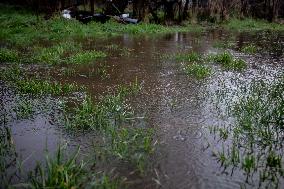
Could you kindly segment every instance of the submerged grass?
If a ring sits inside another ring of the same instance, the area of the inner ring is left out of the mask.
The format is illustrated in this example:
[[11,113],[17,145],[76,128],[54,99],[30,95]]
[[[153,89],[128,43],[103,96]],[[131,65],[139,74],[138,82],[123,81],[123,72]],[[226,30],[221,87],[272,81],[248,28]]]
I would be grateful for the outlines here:
[[50,47],[38,47],[33,50],[33,54],[32,56],[27,58],[26,62],[43,63],[52,64],[52,65],[65,63],[63,64],[86,64],[91,62],[100,58],[104,58],[107,56],[105,52],[95,50],[87,51],[82,50],[82,46],[80,43],[70,42],[68,43],[64,42]]
[[153,141],[153,133],[152,129],[143,128],[139,128],[132,126],[127,126],[131,122],[128,120],[133,120],[133,112],[130,107],[125,103],[125,97],[131,94],[135,94],[140,90],[140,86],[137,81],[128,87],[120,86],[117,93],[104,96],[99,102],[95,103],[93,101],[90,97],[86,98],[81,105],[77,107],[70,113],[66,112],[64,118],[63,123],[67,129],[76,130],[95,130],[101,132],[106,138],[106,142],[103,147],[106,152],[106,155],[115,157],[124,162],[127,162],[135,166],[138,171],[143,175],[148,164],[147,161],[154,150]]
[[[0,107],[3,108],[0,112],[0,162],[0,188],[9,188],[10,184],[13,179],[17,180],[17,179],[20,174],[21,170],[19,166],[20,165],[20,161],[18,159],[18,155],[16,151],[10,127],[6,125],[8,121],[7,113],[4,108]],[[16,170],[14,169],[16,166]]]
[[58,95],[64,95],[77,91],[84,89],[83,87],[80,87],[75,84],[65,83],[62,84],[56,81],[42,80],[35,77],[28,77],[22,70],[19,66],[13,66],[2,69],[2,73],[0,77],[1,80],[6,81],[9,85],[14,87],[20,92],[26,94],[43,95],[47,94]]
[[[236,167],[241,169],[245,173],[247,182],[254,182],[250,180],[255,180],[260,188],[279,188],[280,180],[284,178],[283,169],[283,147],[284,105],[284,76],[283,76],[272,83],[261,81],[254,81],[251,86],[246,86],[240,94],[236,94],[238,100],[226,106],[227,108],[228,116],[235,118],[232,126],[225,127],[226,133],[230,133],[228,137],[224,138],[224,143],[228,147],[224,147],[215,154],[218,159],[225,168],[231,167],[233,169]],[[256,180],[254,175],[258,176],[259,180]],[[230,145],[227,144],[228,140],[230,141]]]

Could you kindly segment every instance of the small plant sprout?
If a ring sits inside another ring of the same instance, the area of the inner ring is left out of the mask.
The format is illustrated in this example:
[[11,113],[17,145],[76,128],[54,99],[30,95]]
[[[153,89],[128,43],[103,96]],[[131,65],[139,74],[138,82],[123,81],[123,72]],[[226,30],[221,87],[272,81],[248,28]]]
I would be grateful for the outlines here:
[[252,44],[248,44],[250,45],[246,45],[241,48],[241,52],[248,54],[253,54],[257,53],[257,49],[258,50],[256,46]]

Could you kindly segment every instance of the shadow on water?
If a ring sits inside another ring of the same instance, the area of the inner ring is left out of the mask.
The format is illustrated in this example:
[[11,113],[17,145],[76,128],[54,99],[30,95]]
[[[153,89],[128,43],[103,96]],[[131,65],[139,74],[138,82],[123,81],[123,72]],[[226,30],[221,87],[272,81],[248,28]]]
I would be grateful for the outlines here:
[[[267,80],[272,80],[283,71],[284,34],[271,35],[267,33],[253,34],[233,34],[222,31],[211,31],[200,34],[179,33],[153,37],[133,37],[126,35],[108,40],[99,40],[88,42],[85,47],[92,46],[101,49],[114,44],[118,45],[118,49],[109,51],[110,56],[94,64],[74,67],[74,71],[68,76],[62,74],[62,66],[51,69],[51,76],[62,82],[75,82],[86,87],[88,92],[95,98],[111,90],[121,84],[128,84],[136,80],[142,82],[142,90],[140,94],[130,99],[129,102],[139,117],[145,117],[137,122],[142,126],[153,127],[157,130],[156,136],[159,143],[154,156],[153,178],[147,178],[148,182],[142,186],[143,180],[135,182],[138,188],[226,188],[239,188],[241,184],[245,182],[245,177],[239,169],[233,175],[223,169],[212,155],[212,151],[210,147],[215,145],[220,149],[220,145],[214,136],[210,135],[208,127],[218,124],[223,125],[228,120],[219,118],[220,114],[213,107],[210,94],[216,91],[221,82],[229,85],[228,90],[232,90],[239,84],[246,86],[255,78]],[[49,113],[34,115],[32,119],[13,119],[10,123],[17,152],[25,159],[24,168],[28,170],[35,165],[33,162],[44,159],[43,150],[48,149],[53,153],[58,143],[63,140],[69,142],[71,146],[82,145],[87,152],[92,142],[94,133],[82,133],[77,136],[70,135],[52,121],[60,103],[56,98],[38,100],[38,104],[50,104]],[[236,56],[245,59],[249,64],[248,69],[241,73],[223,70],[213,64],[214,72],[211,77],[200,81],[185,75],[182,70],[179,62],[162,58],[163,55],[173,55],[179,52],[194,51],[203,54],[215,53],[223,50],[213,48],[215,41],[230,40],[236,44],[230,51]],[[255,43],[262,51],[254,55],[248,55],[237,51],[245,44]],[[95,74],[91,76],[90,71],[99,64],[105,65],[106,77],[102,78]],[[1,98],[5,107],[9,107],[16,100],[13,93],[5,93]],[[121,48],[127,48],[127,53],[121,53]],[[236,80],[243,81],[237,84]]]

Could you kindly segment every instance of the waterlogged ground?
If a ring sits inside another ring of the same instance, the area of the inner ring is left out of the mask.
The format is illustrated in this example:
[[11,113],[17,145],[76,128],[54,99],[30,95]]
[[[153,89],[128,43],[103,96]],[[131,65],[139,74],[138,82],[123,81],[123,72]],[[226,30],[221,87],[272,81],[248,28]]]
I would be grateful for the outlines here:
[[[254,152],[246,153],[246,145],[241,142],[237,145],[239,157],[256,154],[256,160],[248,161],[255,166],[230,155],[234,136],[229,128],[234,127],[237,115],[230,114],[232,106],[237,102],[245,101],[242,97],[248,95],[252,85],[258,81],[263,81],[270,87],[279,79],[284,72],[284,33],[274,32],[240,33],[233,33],[220,30],[213,30],[200,33],[177,33],[154,36],[138,36],[124,35],[107,39],[99,39],[87,41],[81,41],[85,49],[91,49],[95,48],[106,53],[107,57],[97,60],[93,63],[81,65],[67,65],[44,66],[40,64],[34,65],[20,65],[21,69],[32,75],[38,74],[39,78],[50,78],[61,83],[75,83],[85,89],[73,92],[69,95],[45,95],[37,97],[27,94],[18,93],[4,81],[0,82],[1,96],[1,111],[5,118],[3,122],[11,128],[11,134],[17,155],[22,163],[21,167],[24,174],[34,169],[37,161],[44,162],[46,149],[52,154],[58,149],[58,143],[67,143],[70,148],[70,153],[76,151],[76,146],[81,145],[80,158],[90,160],[90,153],[106,139],[97,131],[93,130],[72,132],[60,123],[62,112],[67,103],[69,107],[73,107],[77,102],[82,102],[88,92],[95,101],[116,90],[121,85],[128,86],[132,83],[139,83],[140,91],[128,97],[126,101],[128,107],[132,107],[133,115],[128,122],[124,124],[128,127],[133,125],[140,128],[154,128],[152,143],[155,150],[146,161],[145,174],[140,174],[127,163],[112,159],[105,161],[103,157],[96,161],[98,172],[104,172],[115,178],[121,178],[123,184],[129,188],[241,188],[283,187],[282,130],[279,130],[278,143],[268,145],[272,148],[277,146],[275,157],[270,158],[272,163],[261,165],[260,160],[269,156],[269,150],[264,150],[262,155]],[[184,60],[175,59],[175,55],[184,53],[195,52],[205,56],[224,52],[226,49],[233,57],[242,59],[246,62],[247,68],[239,70],[226,69],[212,61],[206,64],[211,70],[207,77],[198,79],[192,75],[187,75],[183,69]],[[272,177],[271,175],[262,180],[260,175],[268,166],[273,167],[265,172],[276,174]],[[254,151],[260,151],[260,147],[254,143]],[[2,64],[2,68],[6,69],[10,64]],[[268,89],[264,87],[260,93]]]

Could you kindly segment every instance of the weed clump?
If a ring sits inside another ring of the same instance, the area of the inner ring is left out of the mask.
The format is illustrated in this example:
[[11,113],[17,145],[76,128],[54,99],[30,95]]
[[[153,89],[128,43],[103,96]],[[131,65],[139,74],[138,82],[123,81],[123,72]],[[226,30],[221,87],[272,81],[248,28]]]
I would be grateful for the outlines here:
[[202,59],[201,55],[195,52],[192,52],[184,54],[179,54],[175,56],[175,58],[177,61],[188,62],[197,62],[202,60]]
[[39,165],[35,168],[34,172],[31,173],[30,178],[30,183],[33,188],[51,188],[55,187],[64,188],[75,188],[79,187],[83,183],[85,171],[84,168],[85,164],[81,162],[80,164],[76,163],[76,160],[78,156],[79,150],[69,157],[65,157],[67,156],[61,151],[63,150],[60,145],[54,158],[50,158],[47,154],[46,159],[46,169]]
[[20,58],[18,53],[17,51],[5,48],[1,48],[0,51],[0,62],[3,63],[7,63],[7,62],[11,63],[15,62],[19,62]]
[[47,94],[58,95],[68,94],[72,92],[77,91],[80,89],[77,85],[73,84],[61,84],[57,82],[43,81],[36,79],[28,79],[26,80],[19,80],[15,83],[17,88],[21,93],[30,94],[43,95]]
[[187,75],[196,77],[198,79],[203,79],[211,75],[212,71],[208,66],[195,63],[191,64],[188,64],[183,67],[184,70]]
[[255,54],[257,51],[257,47],[255,45],[251,44],[247,45],[246,45],[241,48],[241,52],[249,54]]
[[99,58],[105,58],[107,56],[104,52],[100,51],[88,51],[86,52],[81,52],[77,53],[74,55],[69,57],[67,61],[65,62],[68,64],[85,64],[90,62]]
[[[72,154],[68,156],[68,149],[60,144],[54,157],[49,157],[48,153],[46,156],[45,166],[38,164],[34,170],[30,173],[27,185],[32,188],[60,188],[64,189],[77,188],[108,188],[115,189],[121,187],[121,182],[117,179],[112,179],[108,176],[104,174],[100,175],[93,172],[95,171],[87,167],[87,163],[83,160],[79,160],[79,156],[80,148]],[[95,162],[88,166],[94,166]]]
[[247,66],[246,62],[244,60],[240,59],[234,59],[233,55],[230,53],[226,51],[225,52],[220,54],[214,55],[208,59],[212,60],[217,63],[221,65],[226,69],[235,70],[240,71],[246,68]]
[[170,56],[166,55],[165,58],[174,58],[176,61],[181,62],[183,71],[188,75],[191,76],[193,76],[198,79],[203,79],[211,75],[212,71],[211,68],[206,65],[202,64],[204,63],[204,59],[201,55],[193,51],[189,53],[182,53],[175,55]]

